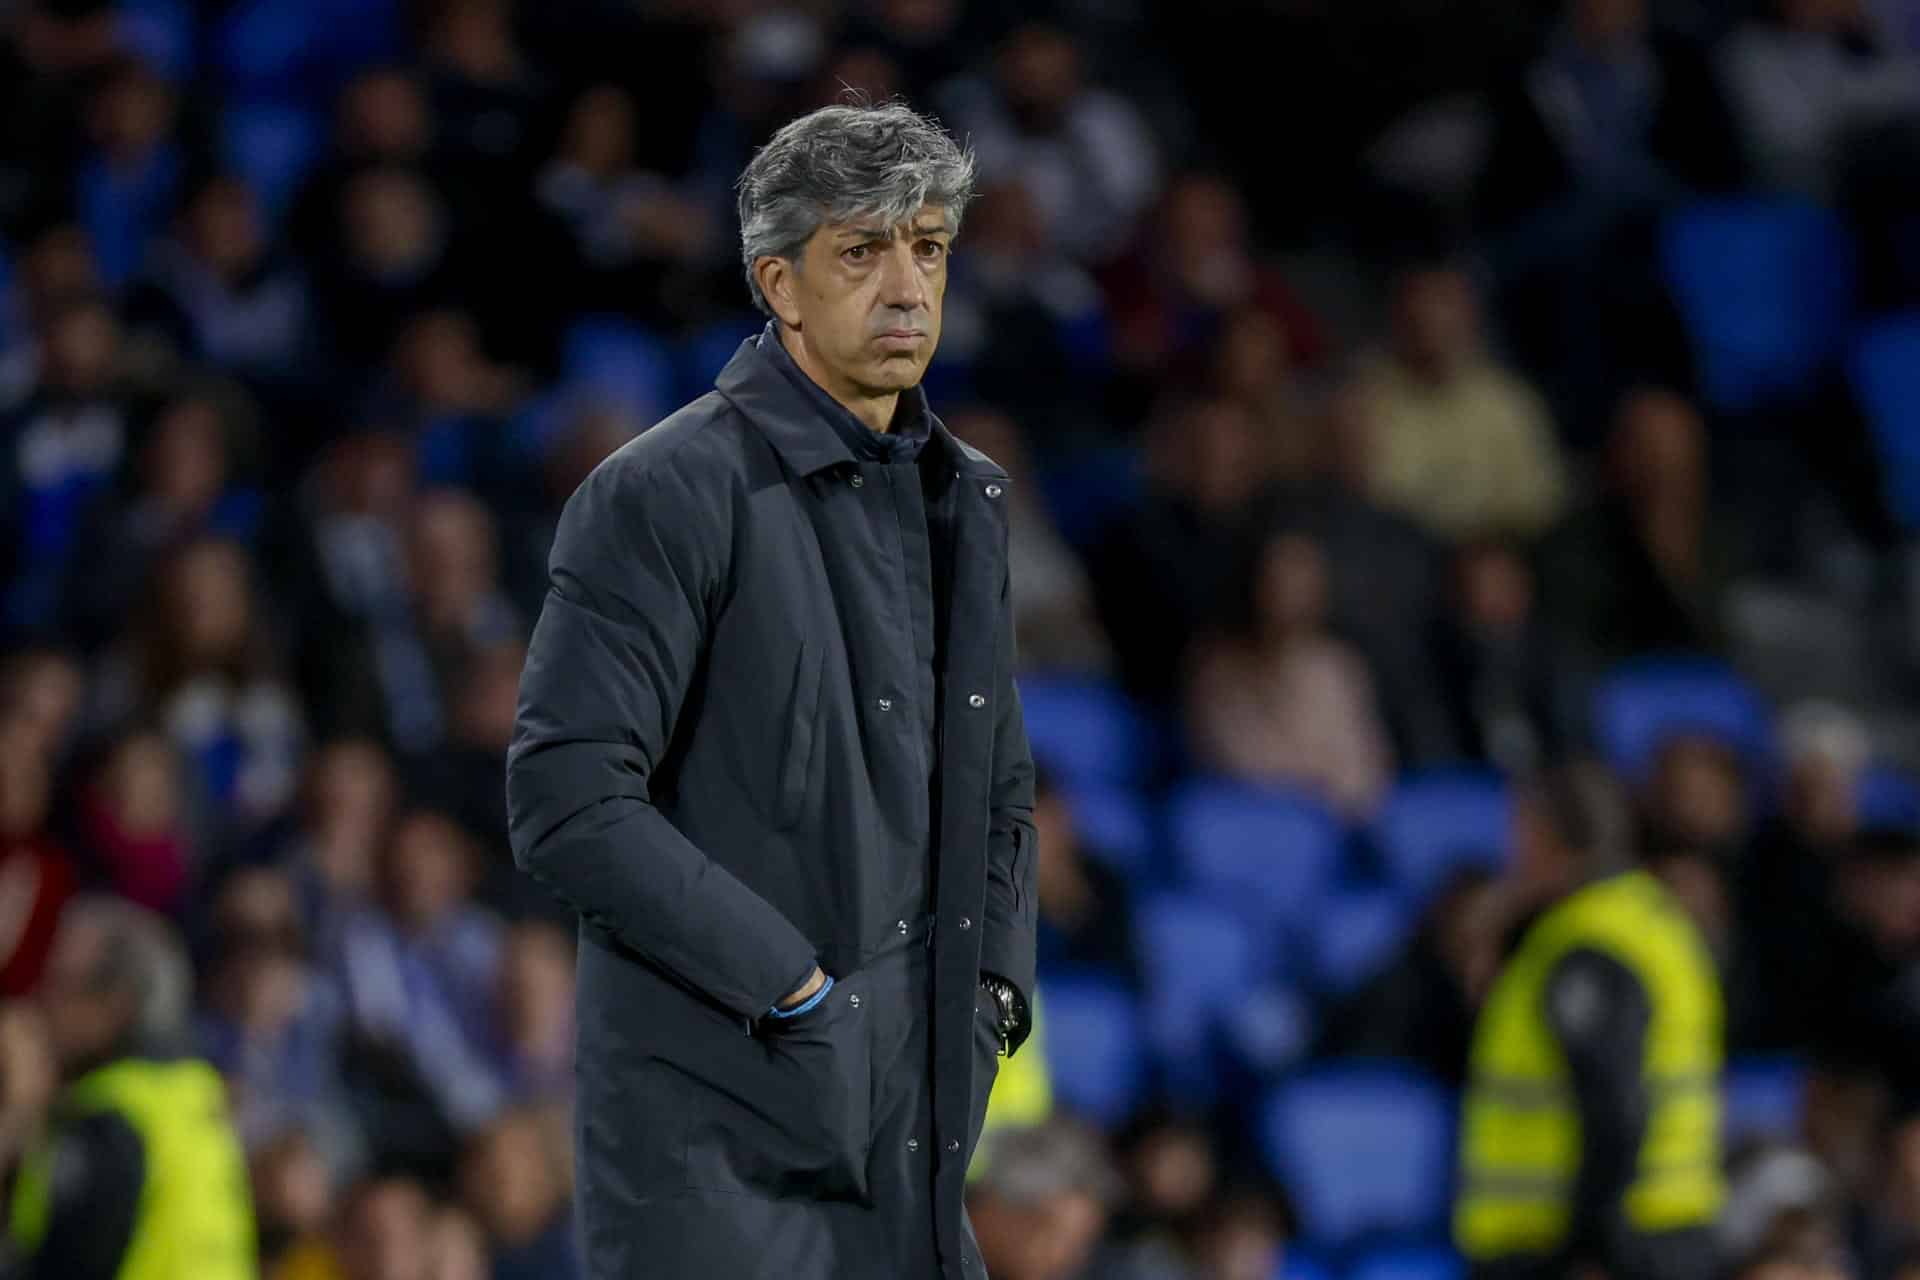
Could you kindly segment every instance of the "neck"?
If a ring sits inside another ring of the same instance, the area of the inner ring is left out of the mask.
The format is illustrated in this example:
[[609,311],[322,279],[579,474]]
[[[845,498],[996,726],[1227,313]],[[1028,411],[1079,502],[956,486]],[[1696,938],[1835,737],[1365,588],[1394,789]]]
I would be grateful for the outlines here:
[[872,395],[835,374],[813,355],[797,331],[783,324],[778,328],[782,345],[803,373],[871,430],[881,433],[890,431],[900,396],[897,391]]

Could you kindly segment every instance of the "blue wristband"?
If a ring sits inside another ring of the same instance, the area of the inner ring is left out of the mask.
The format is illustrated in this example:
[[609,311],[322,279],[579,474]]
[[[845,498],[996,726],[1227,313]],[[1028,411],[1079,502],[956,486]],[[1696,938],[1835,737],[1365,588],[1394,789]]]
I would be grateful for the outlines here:
[[802,1015],[812,1010],[827,996],[834,984],[834,979],[830,976],[825,976],[824,982],[820,989],[801,1004],[791,1009],[783,1010],[776,1006],[769,1010],[768,1016],[778,1019],[786,1019]]

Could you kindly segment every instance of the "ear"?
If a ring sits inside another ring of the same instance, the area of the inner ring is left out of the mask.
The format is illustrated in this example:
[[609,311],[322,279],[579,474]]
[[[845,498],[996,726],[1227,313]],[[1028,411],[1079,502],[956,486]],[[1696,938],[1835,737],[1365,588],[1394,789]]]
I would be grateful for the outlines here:
[[797,298],[797,263],[781,256],[764,255],[755,260],[754,267],[755,278],[775,315],[784,325],[797,331],[801,328],[801,316]]

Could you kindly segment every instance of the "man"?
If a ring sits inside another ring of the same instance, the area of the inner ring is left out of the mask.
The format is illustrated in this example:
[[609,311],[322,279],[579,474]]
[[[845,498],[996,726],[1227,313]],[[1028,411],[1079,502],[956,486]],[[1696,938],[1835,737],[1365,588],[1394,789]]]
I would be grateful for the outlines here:
[[1124,1188],[1117,1172],[1112,1168],[1101,1136],[1073,1121],[1056,1119],[1029,1127],[997,1128],[983,1142],[981,1168],[969,1195],[970,1209],[995,1280],[1066,1280],[1088,1274],[1088,1265]]
[[[130,903],[110,898],[79,898],[66,907],[40,991],[46,1050],[63,1084],[44,1122],[45,1138],[30,1145],[15,1171],[0,1275],[12,1280],[246,1280],[256,1274],[255,1230],[245,1160],[229,1119],[224,1087],[215,1070],[202,1061],[174,1056],[186,1037],[192,982],[184,952],[163,919]],[[40,1109],[34,1086],[22,1079],[36,1074],[18,1006],[5,1014],[5,1134],[21,1134],[20,1117]]]
[[1495,983],[1475,1028],[1461,1142],[1461,1188],[1454,1219],[1455,1237],[1477,1280],[1556,1280],[1597,1275],[1610,1280],[1691,1280],[1716,1273],[1712,1229],[1726,1194],[1721,1174],[1719,1078],[1723,1052],[1721,994],[1710,955],[1684,911],[1656,879],[1630,865],[1631,816],[1615,782],[1595,765],[1575,765],[1541,779],[1522,792],[1516,813],[1517,878],[1526,899],[1542,906]]
[[939,128],[900,105],[823,108],[780,129],[739,181],[742,253],[753,298],[773,319],[732,358],[709,393],[612,455],[567,502],[550,557],[550,590],[530,647],[507,774],[515,858],[580,912],[577,1187],[587,1271],[593,1277],[707,1280],[959,1280],[984,1274],[962,1207],[964,1177],[998,1062],[1025,1039],[1035,948],[1032,766],[1015,686],[1006,558],[1006,473],[931,416],[919,382],[938,341],[949,251],[973,185],[972,162]]

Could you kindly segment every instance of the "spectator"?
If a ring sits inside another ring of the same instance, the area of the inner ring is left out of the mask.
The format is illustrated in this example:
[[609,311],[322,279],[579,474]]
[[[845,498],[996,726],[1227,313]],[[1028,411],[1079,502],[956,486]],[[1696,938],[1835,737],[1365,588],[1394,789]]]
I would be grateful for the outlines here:
[[284,1262],[274,1280],[430,1280],[432,1256],[432,1202],[418,1182],[406,1177],[382,1177],[363,1182],[350,1193],[330,1244],[299,1251]]
[[1533,567],[1514,545],[1496,541],[1464,546],[1455,558],[1451,611],[1443,620],[1436,641],[1435,675],[1450,698],[1455,734],[1469,758],[1517,776],[1528,773],[1561,754],[1576,698],[1575,680],[1565,671],[1538,610]]
[[1192,1264],[1187,1244],[1215,1200],[1222,1173],[1211,1132],[1199,1122],[1155,1110],[1139,1116],[1118,1139],[1128,1196],[1118,1213],[1112,1239],[1088,1274],[1127,1280],[1192,1280]]
[[310,759],[296,824],[283,837],[275,860],[286,868],[296,887],[302,930],[321,950],[331,946],[341,923],[374,898],[380,849],[385,846],[394,811],[396,786],[390,759],[376,743],[359,739],[344,739],[325,744]]
[[571,935],[552,924],[536,920],[517,924],[508,932],[502,951],[499,988],[494,1003],[499,1015],[504,1062],[503,1073],[513,1094],[522,1101],[534,1104],[572,1098],[576,954]]
[[1570,518],[1543,546],[1541,575],[1548,610],[1565,642],[1604,664],[1647,653],[1717,650],[1722,632],[1722,599],[1732,567],[1733,551],[1727,531],[1717,527],[1710,500],[1705,427],[1693,406],[1675,393],[1645,389],[1623,400],[1609,441],[1605,490],[1593,504]]
[[1222,624],[1233,612],[1237,566],[1244,560],[1248,544],[1269,521],[1274,500],[1273,468],[1269,444],[1258,422],[1241,407],[1219,399],[1188,401],[1169,406],[1150,427],[1147,444],[1148,494],[1104,531],[1093,556],[1096,600],[1125,685],[1145,701],[1160,705],[1173,699],[1192,634]]
[[1833,1180],[1819,1162],[1806,1152],[1791,1148],[1762,1148],[1733,1161],[1728,1201],[1720,1229],[1723,1255],[1732,1261],[1728,1272],[1736,1280],[1846,1280],[1850,1273]]
[[494,1273],[484,1233],[468,1212],[456,1206],[443,1205],[435,1212],[431,1228],[431,1261],[428,1280],[486,1280]]
[[1187,696],[1187,717],[1196,756],[1205,767],[1253,782],[1299,784],[1351,819],[1365,818],[1381,798],[1392,772],[1391,748],[1374,702],[1373,684],[1361,657],[1327,631],[1327,572],[1324,553],[1317,542],[1304,534],[1280,534],[1261,553],[1251,586],[1250,621],[1237,635],[1213,641],[1198,652]]
[[1257,1188],[1241,1188],[1226,1194],[1211,1206],[1197,1229],[1194,1251],[1199,1261],[1198,1280],[1268,1280],[1281,1274],[1288,1231],[1287,1214],[1274,1196]]
[[391,386],[385,394],[375,396],[376,411],[389,426],[406,429],[415,439],[422,483],[477,489],[503,508],[511,503],[521,460],[513,456],[507,421],[522,396],[520,380],[512,370],[489,361],[472,318],[461,312],[444,310],[425,313],[409,322],[402,331],[393,353]]
[[253,582],[253,569],[242,546],[207,536],[176,550],[156,569],[133,643],[105,658],[98,680],[96,716],[109,725],[131,716],[149,717],[163,728],[191,766],[197,787],[228,819],[220,825],[236,833],[252,833],[280,814],[292,798],[306,732],[298,701],[281,674],[281,663]]
[[1825,994],[1818,986],[1819,968],[1802,963],[1805,956],[1820,954],[1839,925],[1833,913],[1835,875],[1859,829],[1857,794],[1871,746],[1866,729],[1854,714],[1831,704],[1807,703],[1786,712],[1779,731],[1785,778],[1780,810],[1764,822],[1745,870],[1735,883],[1744,950],[1760,968],[1759,985],[1768,995],[1769,1016],[1758,1030],[1762,1047],[1806,1050],[1812,1046],[1814,1024]]
[[1820,198],[1832,193],[1840,151],[1849,134],[1890,118],[1904,117],[1908,130],[1920,124],[1920,63],[1882,47],[1861,0],[1770,0],[1764,19],[1745,24],[1727,40],[1721,60],[1754,170],[1768,185]]
[[256,1150],[250,1163],[252,1198],[257,1217],[263,1275],[278,1277],[289,1258],[313,1254],[324,1247],[323,1234],[335,1210],[336,1188],[334,1178],[313,1142],[296,1127],[279,1134]]
[[533,169],[533,149],[546,112],[546,83],[519,45],[514,26],[512,0],[451,0],[437,9],[425,41],[437,142],[472,171],[488,173],[485,185],[502,194],[516,191]]
[[1091,581],[1083,564],[1052,523],[1020,429],[1008,416],[985,407],[956,412],[948,423],[957,436],[994,458],[1017,479],[1008,491],[1009,561],[1018,657],[1027,670],[1081,673],[1105,673],[1111,662],[1110,647],[1095,610]]
[[1118,977],[1137,987],[1139,980],[1129,886],[1121,876],[1083,846],[1072,815],[1070,802],[1051,775],[1043,771],[1036,774],[1034,816],[1039,852],[1037,879],[1040,922],[1039,959],[1042,971],[1096,970]]
[[386,163],[359,172],[344,185],[335,208],[336,226],[317,277],[328,327],[340,354],[361,372],[372,369],[391,348],[403,320],[456,296],[453,232],[445,204],[430,182],[417,169]]
[[1324,1055],[1389,1058],[1414,1063],[1435,1078],[1457,1087],[1465,1082],[1474,1015],[1498,967],[1503,936],[1511,921],[1508,894],[1489,871],[1471,869],[1456,873],[1426,908],[1419,926],[1398,958],[1327,1012],[1317,1052]]
[[1486,353],[1476,289],[1463,267],[1448,264],[1418,267],[1405,273],[1396,285],[1392,351],[1370,369],[1366,386],[1376,399],[1380,430],[1373,491],[1384,504],[1403,511],[1437,537],[1452,540],[1499,535],[1531,536],[1542,532],[1561,515],[1566,503],[1566,479],[1551,420],[1540,395]]
[[75,870],[65,849],[46,829],[53,799],[48,759],[29,723],[17,715],[0,712],[0,995],[10,999],[29,994],[39,983],[63,908],[74,889]]
[[1249,308],[1265,315],[1284,339],[1289,365],[1314,365],[1324,358],[1328,344],[1320,325],[1271,264],[1263,262],[1250,239],[1247,209],[1239,192],[1225,178],[1196,169],[1176,177],[1164,197],[1154,229],[1139,250],[1102,273],[1113,318],[1117,355],[1131,368],[1157,376],[1168,373],[1193,377],[1201,372],[1227,314]]
[[410,772],[412,790],[456,819],[483,853],[477,893],[489,906],[515,918],[538,916],[572,924],[572,915],[516,872],[505,838],[507,815],[502,780],[517,702],[519,677],[525,663],[525,647],[517,643],[504,643],[477,652],[460,667],[452,700],[452,722],[447,742],[429,758],[415,762]]
[[85,672],[73,653],[53,646],[18,650],[0,662],[0,716],[24,736],[22,750],[38,756],[52,770],[65,763],[76,741],[85,694]]
[[339,94],[329,151],[297,197],[289,219],[289,240],[302,256],[310,259],[324,254],[331,235],[330,226],[347,187],[361,170],[386,164],[405,168],[431,164],[435,125],[432,109],[419,76],[403,66],[372,67],[353,78]]
[[1034,197],[1050,241],[1081,262],[1095,265],[1126,247],[1137,219],[1156,196],[1161,176],[1156,144],[1136,109],[1122,97],[1088,85],[1079,50],[1065,31],[1039,23],[1029,23],[1014,30],[997,49],[993,80],[962,79],[948,91],[945,115],[960,130],[970,135],[985,180],[1016,180]]
[[570,1280],[583,1275],[565,1205],[566,1188],[560,1165],[565,1157],[551,1150],[541,1118],[534,1112],[514,1111],[504,1114],[468,1147],[459,1176],[463,1199],[484,1228],[493,1248],[492,1280]]
[[179,359],[206,362],[266,388],[288,387],[310,371],[317,354],[310,326],[311,306],[304,276],[291,262],[273,251],[256,194],[238,177],[222,175],[204,181],[189,195],[173,236],[155,246],[140,286],[129,303],[130,314],[161,338]]
[[78,536],[78,562],[89,566],[89,573],[72,576],[66,607],[69,629],[91,650],[105,645],[146,593],[153,568],[168,551],[204,534],[251,542],[258,524],[259,494],[241,486],[235,462],[249,407],[237,391],[211,383],[202,390],[186,392],[165,404],[145,434],[134,488],[94,507]]
[[1908,833],[1870,829],[1857,837],[1835,880],[1840,929],[1823,951],[1808,959],[1826,966],[1818,988],[1824,995],[1821,1008],[1822,1050],[1830,1058],[1872,1073],[1897,1088],[1920,1077],[1920,958],[1920,840]]
[[1004,1280],[1070,1280],[1081,1273],[1101,1235],[1119,1188],[1099,1136],[1062,1119],[1029,1129],[1001,1129],[987,1135],[982,1144],[984,1171],[968,1190],[968,1210],[988,1273]]
[[98,259],[102,281],[116,290],[132,280],[146,259],[149,238],[161,230],[180,186],[183,157],[173,137],[178,108],[174,91],[152,71],[132,61],[113,69],[91,101],[88,121],[93,150],[76,176],[74,199]]
[[1681,733],[1668,738],[1657,751],[1651,776],[1641,796],[1643,832],[1642,846],[1652,854],[1691,853],[1704,855],[1730,868],[1744,865],[1751,824],[1747,781],[1738,755],[1729,745],[1705,734]]
[[0,546],[5,546],[5,615],[0,624],[15,635],[52,625],[71,570],[72,559],[87,513],[102,499],[119,468],[127,440],[126,413],[114,394],[122,341],[117,320],[104,298],[84,295],[53,304],[45,321],[38,377],[23,401],[0,418]]
[[189,829],[183,760],[167,738],[155,731],[136,729],[121,736],[108,747],[104,760],[80,792],[77,817],[87,853],[114,892],[146,908],[168,914],[182,912],[200,862],[199,849]]
[[474,871],[472,849],[459,828],[442,815],[418,811],[399,820],[383,859],[381,905],[359,913],[343,926],[332,961],[357,1031],[395,1052],[418,1076],[432,1106],[459,1131],[471,1131],[486,1123],[505,1100],[505,1082],[485,1054],[492,1036],[491,1001],[499,980],[502,940],[498,921],[468,900]]
[[415,505],[409,533],[409,576],[418,628],[443,690],[451,689],[456,675],[480,652],[519,640],[523,626],[502,592],[498,580],[498,540],[490,510],[473,496],[456,491],[438,491],[422,495]]
[[617,86],[600,84],[584,91],[574,101],[557,151],[539,179],[538,194],[543,205],[566,225],[584,285],[578,301],[587,310],[635,312],[642,319],[659,324],[675,314],[674,286],[688,283],[681,268],[710,262],[718,244],[708,209],[680,193],[664,176],[639,170],[635,163],[635,106],[630,96]]

